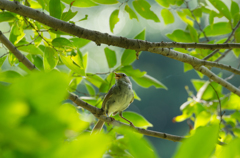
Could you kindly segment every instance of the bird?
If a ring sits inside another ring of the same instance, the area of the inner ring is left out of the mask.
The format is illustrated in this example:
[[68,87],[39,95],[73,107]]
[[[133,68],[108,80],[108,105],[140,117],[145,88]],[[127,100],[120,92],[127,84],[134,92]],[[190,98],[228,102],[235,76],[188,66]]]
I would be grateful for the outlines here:
[[[122,112],[129,107],[129,106],[134,100],[134,94],[132,88],[132,84],[128,76],[124,73],[115,73],[116,82],[111,88],[105,96],[102,104],[102,108],[101,108],[107,116],[115,115],[119,112],[119,116],[125,120],[130,123],[130,125],[134,127],[133,123],[122,116]],[[100,120],[98,120],[92,131],[94,132],[101,131],[102,128],[104,124],[104,121]]]

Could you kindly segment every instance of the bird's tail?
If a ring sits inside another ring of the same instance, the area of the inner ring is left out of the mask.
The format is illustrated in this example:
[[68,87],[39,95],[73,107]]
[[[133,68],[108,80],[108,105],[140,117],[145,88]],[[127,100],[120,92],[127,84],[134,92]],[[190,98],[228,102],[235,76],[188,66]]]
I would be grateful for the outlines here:
[[98,121],[94,127],[92,131],[92,133],[100,132],[104,124],[104,122],[105,121],[99,120]]

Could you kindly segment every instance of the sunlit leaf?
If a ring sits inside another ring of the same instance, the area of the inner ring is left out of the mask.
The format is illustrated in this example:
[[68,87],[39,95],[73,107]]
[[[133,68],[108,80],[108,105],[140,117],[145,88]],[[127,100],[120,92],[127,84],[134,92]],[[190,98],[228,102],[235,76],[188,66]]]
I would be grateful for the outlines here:
[[78,48],[80,48],[86,45],[91,41],[86,39],[80,38],[71,38],[69,39],[74,46]]
[[68,21],[74,17],[78,12],[76,11],[77,12],[72,12],[72,11],[70,8],[68,11],[63,13],[61,19],[64,21]]
[[71,4],[71,6],[83,8],[88,7],[93,7],[99,5],[90,0],[83,0],[85,1],[75,0],[76,1],[72,0],[61,0],[64,2],[68,4]]
[[141,101],[141,99],[133,89],[134,95],[134,99]]
[[144,71],[142,72],[138,69],[133,69],[132,65],[127,65],[122,67],[119,69],[119,71],[124,72],[127,76],[136,77],[141,77],[147,73]]
[[50,15],[58,19],[61,19],[62,14],[61,1],[59,0],[50,0],[49,3],[49,11]]
[[[121,60],[121,65],[129,65],[135,61],[136,59],[136,52],[133,50],[129,49],[125,49],[125,50],[122,55]],[[134,39],[146,40],[145,39],[145,29],[142,31],[136,36],[135,37]],[[142,52],[139,52],[139,56],[141,53]]]
[[229,20],[231,20],[231,13],[230,13],[228,8],[222,1],[218,0],[209,0],[210,3],[222,14]]
[[[135,125],[133,126],[144,128],[146,129],[148,127],[152,127],[153,125],[149,122],[141,115],[138,114],[134,112],[123,112],[123,117],[124,117],[129,120]],[[128,122],[123,119],[118,115],[117,115],[113,117],[115,118],[115,119],[125,123],[128,124],[129,124]]]
[[132,77],[135,82],[139,85],[145,88],[149,88],[151,86],[155,86],[157,88],[162,88],[166,89],[168,88],[164,86],[166,85],[164,85],[159,81],[152,77],[146,74],[144,76],[140,77]]
[[85,70],[83,69],[72,60],[70,56],[66,56],[60,55],[62,62],[70,69],[76,73],[81,75],[84,76],[85,74]]
[[52,43],[54,45],[52,46],[59,47],[72,47],[73,46],[71,42],[67,39],[62,37],[60,37],[53,39]]
[[116,65],[117,61],[116,55],[115,51],[112,50],[107,47],[104,49],[105,54],[108,64],[109,68],[112,68]]
[[18,47],[19,50],[32,54],[41,54],[42,56],[43,52],[43,51],[34,45],[28,45],[24,46]]
[[45,71],[48,72],[52,70],[57,64],[59,59],[58,54],[54,49],[49,47],[45,47],[45,49],[43,57],[43,63]]
[[193,41],[190,34],[189,33],[182,30],[176,29],[178,30],[176,30],[171,34],[167,34],[166,36],[172,40],[178,42],[193,42]]
[[161,6],[168,8],[170,5],[168,2],[169,1],[163,0],[156,0],[157,3]]
[[98,88],[100,87],[103,82],[107,82],[105,81],[99,76],[94,74],[88,73],[87,74],[86,80],[93,84],[94,85]]
[[[220,22],[216,23],[211,26],[207,26],[204,30],[204,32],[205,32],[207,36],[215,36],[227,34],[231,32],[232,31],[231,26],[228,22]],[[203,32],[200,36],[200,37],[204,37]]]
[[[209,158],[214,149],[216,145],[218,136],[218,132],[219,128],[217,123],[213,125],[200,128],[197,129],[194,135],[189,138],[185,139],[181,145],[178,149],[177,153],[175,154],[174,158],[183,158],[181,157],[188,158],[193,158],[191,157],[198,158]],[[204,140],[205,140],[205,144],[203,147],[202,142]]]
[[119,22],[118,13],[119,15],[119,10],[117,9],[115,10],[114,10],[110,16],[109,22],[110,26],[111,33],[112,31],[113,33],[113,30],[117,22]]
[[115,4],[119,2],[116,0],[91,0],[97,3],[104,4]]
[[131,19],[133,19],[134,18],[138,20],[139,21],[137,16],[135,12],[127,5],[125,7],[125,11],[128,12],[130,20]]
[[10,21],[14,20],[15,17],[12,13],[8,12],[0,12],[0,22],[6,21]]
[[133,5],[135,9],[143,18],[152,20],[156,22],[160,22],[159,18],[157,16],[154,12],[150,10],[151,5],[146,1],[145,0],[141,0],[139,1],[133,1]]
[[163,18],[165,24],[167,25],[173,23],[174,23],[174,17],[170,10],[166,9],[162,9],[161,11],[161,15]]

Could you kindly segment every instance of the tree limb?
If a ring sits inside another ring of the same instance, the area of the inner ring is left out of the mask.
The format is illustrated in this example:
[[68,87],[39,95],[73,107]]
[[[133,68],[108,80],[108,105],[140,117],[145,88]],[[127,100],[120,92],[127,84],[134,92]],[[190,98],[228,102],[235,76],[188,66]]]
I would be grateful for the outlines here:
[[33,64],[21,53],[20,52],[11,42],[7,39],[1,31],[0,32],[0,41],[14,54],[19,61],[20,62],[21,62],[30,70],[32,70],[37,69],[34,64]]
[[96,117],[107,123],[109,123],[115,126],[123,126],[131,128],[137,132],[142,134],[154,137],[165,139],[173,141],[180,141],[185,138],[181,136],[179,136],[173,135],[160,132],[149,130],[144,129],[136,127],[135,128],[131,126],[126,124],[119,121],[114,120],[109,117],[106,117],[101,109],[97,108],[96,107],[89,104],[83,101],[78,97],[75,95],[71,93],[69,93],[69,97],[68,98],[72,101],[78,106],[83,107],[83,108],[88,110],[89,111]]
[[[191,64],[195,70],[199,71],[203,74],[207,76],[212,80],[226,88],[230,91],[240,96],[240,89],[234,86],[230,83],[219,77],[203,65],[208,65],[205,63],[209,63],[207,61],[196,58],[187,54],[181,53],[170,49],[158,48],[152,48],[154,49],[150,49],[149,51],[154,53],[163,55],[180,61]],[[239,71],[238,69],[235,70]]]
[[223,44],[214,44],[192,43],[188,43],[166,42],[151,42],[140,40],[133,39],[129,39],[124,37],[113,36],[106,33],[103,33],[96,31],[85,29],[74,24],[63,21],[50,16],[41,11],[30,8],[26,6],[22,5],[17,1],[0,0],[0,9],[2,9],[10,11],[18,14],[24,16],[31,18],[48,26],[53,28],[55,30],[60,30],[75,36],[93,41],[98,45],[103,44],[111,45],[121,47],[126,49],[130,49],[138,51],[146,51],[150,48],[173,48],[171,47],[180,48],[193,48],[210,49],[214,50],[215,49],[227,49],[240,48],[240,44],[238,43],[228,44],[229,43]]

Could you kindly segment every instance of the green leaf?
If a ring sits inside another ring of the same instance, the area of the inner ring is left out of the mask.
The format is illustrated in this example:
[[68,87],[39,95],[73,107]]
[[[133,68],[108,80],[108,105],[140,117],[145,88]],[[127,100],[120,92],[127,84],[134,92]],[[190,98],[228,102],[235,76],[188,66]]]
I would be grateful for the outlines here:
[[105,54],[108,64],[109,68],[112,68],[116,65],[117,61],[116,55],[115,51],[112,50],[107,47],[104,49]]
[[151,5],[146,1],[144,0],[140,0],[138,1],[133,1],[133,5],[135,9],[143,18],[152,20],[156,22],[160,22],[159,18],[157,16],[154,12],[150,10]]
[[172,13],[170,13],[172,12],[167,9],[162,9],[161,11],[161,15],[163,18],[165,24],[167,25],[173,23],[174,23],[174,17]]
[[49,10],[50,16],[54,17],[58,19],[61,19],[62,13],[61,3],[60,0],[50,0],[49,3]]
[[64,21],[68,21],[74,17],[78,12],[76,11],[77,12],[72,12],[71,8],[70,10],[69,8],[68,12],[64,12],[62,15],[61,19]]
[[18,47],[19,50],[32,54],[41,54],[42,56],[43,52],[43,51],[34,45],[28,45],[24,46]]
[[76,1],[70,0],[61,0],[64,2],[70,5],[70,4],[75,7],[85,8],[90,7],[98,6],[99,5],[90,0],[83,0],[85,1],[77,0]]
[[44,70],[43,61],[42,57],[37,55],[33,55],[32,57],[33,59],[33,64],[39,69],[43,71]]
[[70,56],[66,56],[60,55],[62,62],[70,69],[76,73],[80,75],[85,76],[85,70],[84,69],[80,69],[82,68],[74,62],[71,58]]
[[193,10],[193,15],[194,13],[195,17],[201,18],[202,16],[202,9],[201,8],[197,8]]
[[193,42],[197,42],[198,43],[199,42],[198,38],[198,34],[196,29],[190,25],[187,26],[187,27],[190,32],[190,35],[193,41]]
[[78,85],[82,80],[84,78],[80,77],[75,77],[70,81],[68,90],[71,92],[74,92],[77,88]]
[[113,33],[113,30],[117,22],[119,22],[118,13],[119,15],[119,9],[115,9],[117,10],[114,10],[110,16],[109,23],[111,32]]
[[141,101],[141,99],[133,89],[134,95],[134,99]]
[[87,74],[86,80],[88,81],[98,88],[100,88],[100,87],[102,83],[106,83],[106,81],[105,81],[99,76],[94,74],[88,73]]
[[10,82],[11,83],[17,81],[15,80],[21,77],[21,76],[18,72],[10,70],[8,71],[0,72],[0,81],[6,82]]
[[116,78],[115,80],[115,74],[114,73],[110,73],[109,76],[108,74],[105,80],[106,81],[102,83],[99,89],[100,92],[107,93],[110,89],[115,83]]
[[116,0],[91,0],[97,3],[104,4],[115,4],[119,2]]
[[167,8],[171,5],[167,2],[169,1],[163,0],[156,0],[156,1],[159,5],[163,7]]
[[86,45],[91,41],[86,39],[80,38],[71,38],[69,39],[74,46],[78,48],[80,48]]
[[175,30],[172,34],[167,34],[166,36],[170,39],[176,42],[193,42],[191,35],[189,33],[179,29]]
[[83,66],[85,70],[87,69],[88,57],[88,52],[84,54],[83,57]]
[[62,37],[59,37],[52,40],[52,42],[53,46],[56,47],[73,47],[72,43],[67,39]]
[[1,68],[4,62],[7,57],[7,55],[4,56],[0,58],[0,70],[1,72]]
[[[210,25],[205,28],[204,31],[208,37],[211,36],[215,36],[227,34],[231,32],[232,31],[231,26],[228,22],[220,22],[216,23],[211,26]],[[204,37],[203,32],[200,36],[200,37]]]
[[222,1],[218,0],[209,0],[210,3],[223,15],[229,20],[231,20],[231,16],[230,12],[228,8]]
[[0,22],[7,21],[9,22],[14,20],[15,17],[12,13],[8,12],[0,12]]
[[96,94],[95,91],[95,90],[92,86],[92,85],[86,82],[85,81],[85,86],[88,92],[91,96],[94,96]]
[[25,34],[23,31],[23,30],[22,26],[17,24],[16,22],[12,27],[10,34],[9,39],[14,45],[16,44],[24,38]]
[[139,21],[137,16],[135,12],[127,5],[125,7],[125,11],[129,14],[129,18],[132,19],[134,18],[138,20],[136,21]]
[[[114,128],[114,131],[123,135],[123,138],[119,138],[115,141],[119,141],[119,143],[118,148],[122,146],[123,143],[125,147],[126,146],[124,149],[126,150],[127,147],[128,151],[127,153],[130,153],[128,157],[127,158],[133,157],[136,158],[156,158],[158,157],[152,145],[141,135],[127,128]],[[125,158],[126,152],[123,157]]]
[[235,137],[237,138],[232,139],[228,144],[223,146],[217,157],[220,158],[225,158],[227,157],[232,158],[236,158],[240,156],[240,150],[238,150],[238,148],[240,145],[240,138]]
[[201,126],[206,126],[209,122],[211,118],[211,113],[204,111],[203,111],[197,115],[194,125],[194,129],[195,129]]
[[177,11],[177,13],[182,20],[183,21],[187,24],[191,25],[192,27],[194,23],[193,22],[193,21],[189,19],[189,16],[192,20],[193,19],[193,18],[190,11],[188,10],[190,9],[184,9],[181,11]]
[[[141,115],[134,112],[126,111],[128,112],[123,112],[123,117],[124,117],[129,120],[134,124],[134,126],[146,129],[146,128],[151,127],[153,127],[153,125],[149,122]],[[129,124],[128,122],[123,119],[118,115],[117,115],[113,117],[115,118],[115,119],[125,123],[128,124]]]
[[231,7],[231,14],[233,18],[236,14],[240,13],[239,12],[239,6],[237,2],[236,4],[236,2],[232,0]]
[[54,49],[49,47],[45,47],[45,49],[43,57],[43,63],[45,71],[48,72],[52,70],[57,64],[59,59],[58,54]]
[[[218,124],[214,124],[214,125],[202,127],[203,128],[198,128],[193,136],[184,140],[174,157],[175,158],[198,158],[206,158],[210,157],[215,148],[218,136],[218,131],[219,129]],[[202,143],[203,139],[205,141],[204,146]]]
[[193,69],[192,65],[188,64],[189,63],[184,63],[184,72],[186,72]]
[[164,86],[166,85],[164,85],[159,81],[152,77],[146,74],[144,76],[137,78],[139,77],[132,77],[135,82],[139,85],[145,88],[149,88],[151,86],[155,86],[157,88],[162,88],[166,89],[168,88]]
[[128,76],[135,77],[141,77],[147,73],[145,71],[141,72],[139,69],[133,69],[132,65],[126,65],[122,67],[118,70],[124,73]]
[[[129,65],[135,61],[136,59],[136,52],[134,50],[126,49],[125,50],[121,58],[121,65]],[[146,40],[145,39],[145,29],[142,31],[136,36],[135,37],[134,39]],[[138,53],[141,54],[141,53],[142,52]]]
[[236,110],[240,110],[240,103],[239,105],[240,101],[240,97],[237,95],[233,93],[231,93],[229,101],[227,104],[228,105],[224,108],[229,109]]
[[86,69],[85,68],[83,64],[83,58],[82,53],[78,50],[77,49],[77,54],[75,56],[71,56],[71,58],[75,63],[76,64],[82,69]]
[[18,59],[15,57],[16,56],[11,53],[9,54],[8,55],[8,61],[11,66],[13,66],[18,63],[19,63]]

